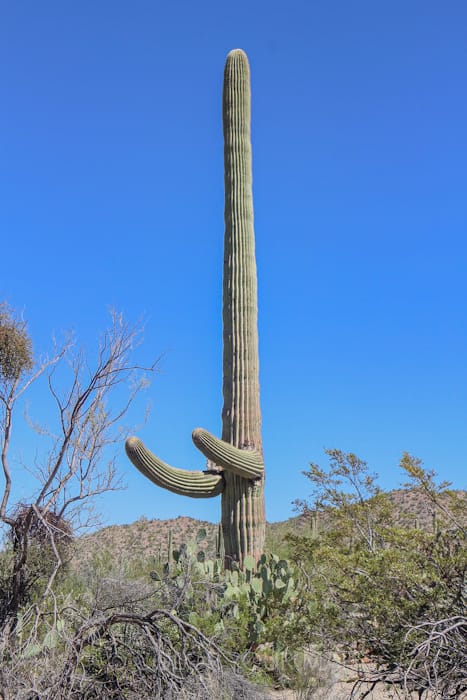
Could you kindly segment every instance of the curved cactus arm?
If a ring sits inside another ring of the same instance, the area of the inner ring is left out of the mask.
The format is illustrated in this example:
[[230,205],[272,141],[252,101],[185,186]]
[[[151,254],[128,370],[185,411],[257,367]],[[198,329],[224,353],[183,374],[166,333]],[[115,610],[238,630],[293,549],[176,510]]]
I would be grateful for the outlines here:
[[224,481],[222,475],[199,471],[195,472],[172,467],[165,463],[148,450],[137,437],[129,437],[125,444],[126,453],[135,467],[145,476],[157,485],[177,494],[197,498],[207,498],[217,496],[223,491]]
[[256,450],[244,449],[240,449],[224,441],[217,438],[207,431],[198,427],[193,432],[192,439],[197,448],[210,460],[221,467],[237,475],[246,479],[258,479],[262,477],[264,473],[264,465],[262,455]]

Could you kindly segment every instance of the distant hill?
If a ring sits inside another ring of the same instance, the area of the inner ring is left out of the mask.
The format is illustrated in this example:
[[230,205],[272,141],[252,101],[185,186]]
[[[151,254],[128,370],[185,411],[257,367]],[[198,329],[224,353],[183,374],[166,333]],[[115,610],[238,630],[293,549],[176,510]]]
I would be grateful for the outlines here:
[[[75,544],[75,565],[90,561],[95,556],[104,552],[109,552],[115,561],[128,562],[152,556],[166,558],[170,532],[172,537],[172,549],[178,549],[180,545],[196,538],[198,530],[206,529],[206,538],[198,547],[205,550],[208,558],[215,558],[217,526],[219,525],[187,517],[180,516],[174,519],[164,520],[141,518],[131,524],[110,526],[78,539]],[[419,490],[399,490],[389,491],[388,496],[394,507],[396,524],[414,526],[428,530],[433,529],[434,507]],[[310,515],[300,515],[284,521],[267,524],[266,546],[269,550],[281,553],[285,534],[289,532],[300,532],[304,534],[310,530],[311,520]],[[457,491],[457,495],[467,501],[467,492]],[[467,525],[467,507],[462,518]]]
[[[441,523],[445,520],[441,511],[434,506],[420,490],[416,489],[400,489],[389,492],[388,496],[393,505],[397,520],[397,524],[402,525],[410,525],[427,530],[432,530],[437,518]],[[458,490],[451,492],[465,503],[465,507],[459,519],[467,526],[467,492]],[[442,495],[440,500],[443,505],[449,506],[449,494]]]
[[158,558],[160,554],[163,558],[167,556],[170,533],[172,540],[172,549],[178,549],[180,545],[195,539],[200,529],[206,529],[206,538],[200,543],[199,548],[205,550],[209,559],[215,557],[216,537],[218,526],[210,522],[198,520],[188,517],[180,516],[174,519],[162,520],[155,519],[151,520],[144,517],[128,525],[113,525],[77,539],[75,543],[75,554],[74,559],[79,562],[89,562],[93,557],[106,551],[111,553],[114,560],[126,562],[152,556]]
[[[401,526],[414,527],[428,531],[432,531],[436,522],[441,523],[445,522],[442,512],[434,506],[424,493],[417,489],[398,489],[386,493],[393,507],[394,520],[392,524]],[[281,522],[267,524],[267,540],[272,552],[277,548],[280,552],[280,544],[283,540],[286,533],[292,531],[305,533],[311,529],[311,514],[306,514]],[[453,492],[466,505],[460,518],[463,525],[467,526],[467,492],[459,490]],[[447,505],[449,501],[448,493],[441,496],[441,503]],[[321,523],[325,522],[327,518],[325,514],[321,519]]]

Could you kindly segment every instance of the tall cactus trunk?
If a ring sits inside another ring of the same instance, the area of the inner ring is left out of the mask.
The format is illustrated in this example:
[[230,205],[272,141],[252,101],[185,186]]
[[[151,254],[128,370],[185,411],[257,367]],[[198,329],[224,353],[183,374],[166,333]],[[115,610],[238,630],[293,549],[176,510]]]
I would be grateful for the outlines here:
[[264,493],[264,467],[261,438],[257,317],[257,287],[253,219],[251,150],[250,135],[250,86],[248,61],[244,52],[237,49],[228,54],[224,75],[223,108],[225,176],[225,238],[223,296],[223,386],[222,439],[217,438],[205,430],[195,429],[192,440],[209,461],[205,472],[194,472],[171,467],[153,454],[135,436],[126,441],[126,451],[133,464],[147,477],[158,485],[178,494],[199,498],[213,497],[222,494],[222,511],[221,520],[225,551],[225,562],[229,568],[234,561],[242,565],[247,554],[258,559],[263,552],[265,533]]
[[[224,72],[223,105],[225,205],[224,269],[223,288],[223,384],[222,439],[240,449],[254,449],[262,454],[257,320],[257,285],[253,214],[251,139],[250,135],[251,107],[249,66],[246,55],[241,50],[234,50],[228,55]],[[265,524],[263,478],[252,481],[225,472],[226,487],[222,495],[222,519],[226,556],[242,562],[247,553],[259,558],[264,546]]]
[[257,285],[253,215],[251,147],[250,138],[250,92],[249,69],[246,55],[238,49],[229,54],[225,67],[223,100],[225,206],[224,270],[223,289],[223,384],[222,439],[240,448],[261,450],[261,420],[259,396],[259,372],[257,318]]

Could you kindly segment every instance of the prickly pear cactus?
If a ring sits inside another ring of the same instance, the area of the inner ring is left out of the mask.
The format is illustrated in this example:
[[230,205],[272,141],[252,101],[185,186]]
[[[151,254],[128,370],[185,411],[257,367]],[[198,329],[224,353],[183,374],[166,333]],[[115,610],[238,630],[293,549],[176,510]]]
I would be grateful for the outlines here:
[[250,123],[250,77],[248,60],[243,50],[235,49],[228,54],[224,73],[223,106],[225,205],[224,271],[223,286],[223,383],[222,439],[217,438],[205,430],[197,428],[193,433],[193,442],[208,460],[208,469],[202,473],[173,468],[155,456],[135,436],[127,440],[126,451],[133,464],[147,477],[159,486],[179,494],[199,498],[222,495],[221,520],[226,567],[230,568],[235,561],[242,567],[246,557],[252,556],[257,562],[264,548],[265,528],[264,495],[264,466],[262,453],[257,320],[257,285],[253,217]]
[[[288,561],[279,559],[277,555],[272,554],[267,557],[264,553],[257,563],[250,557],[245,557],[243,571],[235,568],[224,573],[225,586],[223,596],[224,601],[239,601],[243,599],[248,601],[250,618],[249,633],[251,642],[257,642],[264,631],[266,622],[274,608],[286,604],[297,595],[297,584],[296,571]],[[239,608],[233,605],[232,610],[234,617],[238,614]],[[293,611],[288,611],[289,618],[293,615]]]

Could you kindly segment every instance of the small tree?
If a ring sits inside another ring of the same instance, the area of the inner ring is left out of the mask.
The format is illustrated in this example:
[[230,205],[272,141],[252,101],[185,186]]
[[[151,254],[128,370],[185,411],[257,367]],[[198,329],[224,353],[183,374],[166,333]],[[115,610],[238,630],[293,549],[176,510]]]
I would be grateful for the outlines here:
[[[301,502],[302,510],[323,512],[319,536],[308,537],[290,536],[293,557],[303,572],[304,590],[296,604],[296,624],[292,629],[292,637],[313,645],[325,653],[340,653],[348,665],[360,667],[360,683],[370,683],[370,689],[380,682],[392,683],[408,695],[416,691],[420,698],[447,699],[461,696],[467,689],[465,638],[467,634],[465,588],[467,580],[467,560],[465,520],[465,499],[446,490],[447,484],[437,485],[433,473],[425,470],[420,460],[404,454],[401,463],[419,493],[423,493],[438,513],[438,526],[433,532],[400,524],[395,505],[378,488],[375,475],[370,473],[366,464],[350,453],[329,449],[330,466],[323,469],[313,463],[306,475],[314,486],[311,503]],[[372,663],[362,672],[361,660]],[[463,500],[464,516],[459,511]]]
[[[10,636],[16,627],[19,609],[30,600],[34,584],[41,578],[40,594],[44,599],[52,590],[54,581],[63,563],[63,557],[74,528],[90,523],[89,517],[93,498],[120,486],[115,465],[115,455],[108,452],[108,447],[121,441],[127,431],[120,424],[133,400],[146,382],[144,369],[153,370],[155,365],[143,368],[132,362],[131,355],[140,338],[141,329],[127,324],[119,314],[111,313],[111,326],[102,336],[93,367],[83,351],[76,348],[72,338],[68,338],[61,347],[56,347],[52,356],[35,362],[26,323],[17,317],[4,303],[0,308],[0,447],[4,486],[0,498],[0,521],[6,526],[11,549],[3,568],[0,625],[4,638]],[[48,445],[43,458],[28,469],[36,479],[35,495],[28,503],[12,504],[12,487],[15,479],[18,483],[24,473],[24,465],[13,465],[10,456],[12,434],[21,399],[41,377],[47,381],[47,398],[55,408],[56,426],[32,425]]]
[[331,460],[327,470],[312,462],[308,471],[303,472],[313,486],[312,503],[305,500],[296,500],[295,505],[304,512],[312,511],[315,516],[322,512],[329,521],[334,520],[335,526],[352,541],[360,541],[371,551],[375,551],[379,545],[378,530],[389,523],[391,507],[386,495],[381,490],[377,484],[377,477],[369,471],[367,464],[352,453],[345,453],[336,449],[324,450]]

